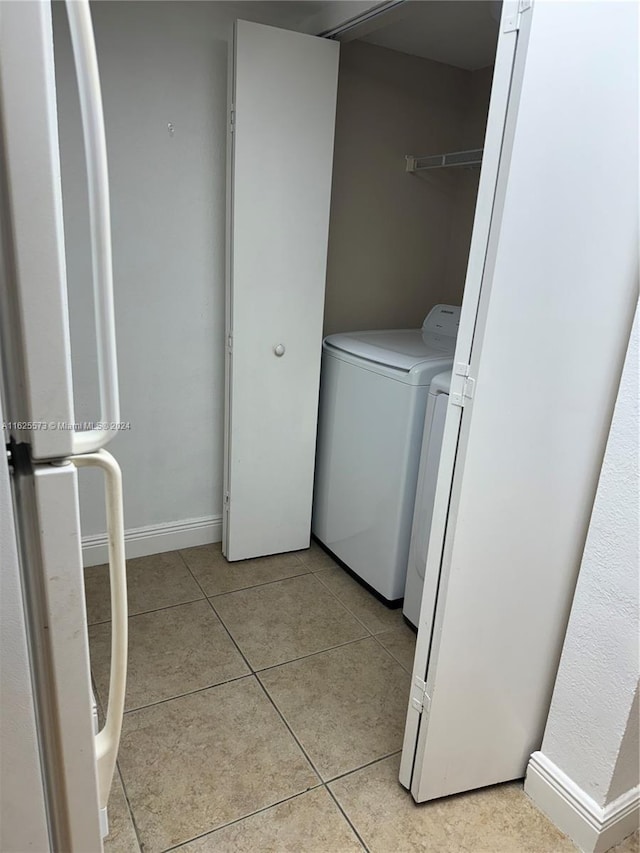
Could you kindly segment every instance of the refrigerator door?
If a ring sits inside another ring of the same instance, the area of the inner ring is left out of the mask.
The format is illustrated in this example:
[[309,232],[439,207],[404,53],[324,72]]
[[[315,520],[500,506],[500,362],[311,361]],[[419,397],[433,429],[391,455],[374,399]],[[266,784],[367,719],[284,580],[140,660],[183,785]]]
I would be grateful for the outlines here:
[[0,671],[2,675],[2,710],[0,720],[0,850],[30,851],[37,853],[49,850],[49,837],[33,690],[30,668],[28,636],[23,603],[23,595],[13,510],[11,504],[9,469],[4,458],[0,463],[0,587]]
[[72,463],[32,465],[26,450],[13,447],[14,496],[18,529],[25,609],[30,642],[32,680],[37,711],[38,733],[52,850],[97,851],[102,850],[95,743],[92,721],[92,701],[84,591],[76,468]]
[[6,244],[12,248],[6,259],[11,285],[2,296],[4,362],[13,375],[21,374],[24,380],[8,388],[9,431],[16,441],[30,444],[33,459],[44,460],[100,450],[116,433],[119,410],[112,275],[110,216],[105,133],[97,60],[88,0],[69,0],[67,7],[76,68],[86,156],[97,355],[97,380],[101,406],[94,423],[75,425],[70,350],[52,28],[50,3],[39,1],[27,3],[3,3],[0,7],[0,112],[2,161],[4,170],[1,202]]
[[0,4],[0,110],[1,216],[3,231],[2,259],[8,285],[0,289],[2,323],[2,355],[5,373],[21,380],[6,384],[5,416],[11,419],[9,432],[16,441],[30,444],[34,459],[62,457],[73,453],[73,432],[66,426],[74,423],[73,409],[57,121],[50,3],[38,2]]
[[[127,616],[120,471],[116,461],[100,448],[114,435],[119,413],[111,268],[109,205],[104,128],[97,62],[88,0],[68,0],[67,8],[75,58],[86,152],[101,410],[98,424],[74,426],[56,107],[51,8],[46,0],[25,3],[0,3],[0,274],[0,344],[7,437],[10,441],[20,561],[38,734],[51,845],[55,850],[86,851],[101,850],[99,808],[106,808],[121,728],[126,670]],[[112,676],[105,728],[94,737],[79,520],[76,467],[97,464],[106,474],[112,609]]]

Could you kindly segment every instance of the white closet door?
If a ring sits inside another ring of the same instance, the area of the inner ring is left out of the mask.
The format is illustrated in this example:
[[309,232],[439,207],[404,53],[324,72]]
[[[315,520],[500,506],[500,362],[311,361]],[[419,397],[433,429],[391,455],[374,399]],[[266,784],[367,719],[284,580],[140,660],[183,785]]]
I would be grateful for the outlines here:
[[[505,131],[509,111],[513,123],[517,109],[518,80],[514,80],[514,69],[519,36],[517,10],[518,0],[505,3],[494,69],[482,164],[459,329],[454,360],[454,372],[445,423],[433,511],[415,655],[400,771],[400,782],[415,793],[415,787],[423,772],[424,760],[422,749],[429,709],[424,697],[424,689],[431,652],[445,539],[451,519],[449,515],[453,478],[462,468],[462,454],[459,442],[462,423],[471,410],[452,404],[456,394],[460,396],[463,389],[465,366],[470,363],[481,301],[488,299],[486,274],[490,237],[500,213],[508,167],[510,141]],[[510,27],[505,27],[504,20],[514,21]]]
[[524,776],[528,758],[541,742],[637,294],[638,158],[637,4],[539,3],[525,14],[528,42],[525,56],[517,45],[513,85],[520,95],[510,102],[479,310],[470,363],[476,390],[463,415],[445,536],[432,639],[420,665],[428,664],[410,786],[415,800],[421,801]]
[[223,548],[228,559],[235,560],[304,548],[309,545],[333,152],[339,45],[332,41],[238,20],[235,33],[232,105],[227,313],[227,379]]

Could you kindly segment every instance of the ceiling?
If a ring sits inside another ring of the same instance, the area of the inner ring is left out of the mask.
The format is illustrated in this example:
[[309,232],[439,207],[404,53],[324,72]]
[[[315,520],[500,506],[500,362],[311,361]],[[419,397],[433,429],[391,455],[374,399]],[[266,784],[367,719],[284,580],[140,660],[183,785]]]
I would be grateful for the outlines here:
[[249,20],[264,21],[274,26],[315,34],[326,32],[346,21],[365,15],[364,21],[348,29],[339,39],[344,42],[356,39],[390,49],[471,70],[483,68],[494,63],[501,4],[500,0],[408,0],[391,6],[388,11],[370,18],[366,17],[367,12],[386,6],[385,2],[373,0],[245,0],[229,4],[241,10],[240,16]]
[[236,2],[228,4],[237,9],[239,16],[247,20],[268,20],[268,24],[288,29],[316,34],[315,18],[322,16],[331,5],[327,0],[242,0],[242,2]]
[[[493,0],[410,0],[378,20],[382,26],[362,35],[354,34],[356,38],[372,44],[470,70],[483,68],[494,63],[501,3]],[[381,24],[386,19],[389,23]]]

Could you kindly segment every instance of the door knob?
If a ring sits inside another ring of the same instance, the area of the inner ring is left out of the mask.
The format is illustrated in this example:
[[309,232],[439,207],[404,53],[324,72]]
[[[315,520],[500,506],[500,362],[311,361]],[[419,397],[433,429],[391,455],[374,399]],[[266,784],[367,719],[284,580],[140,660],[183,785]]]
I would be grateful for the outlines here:
[[277,344],[279,345],[275,345],[273,349],[274,353],[277,357],[282,357],[285,353],[285,346],[282,344]]

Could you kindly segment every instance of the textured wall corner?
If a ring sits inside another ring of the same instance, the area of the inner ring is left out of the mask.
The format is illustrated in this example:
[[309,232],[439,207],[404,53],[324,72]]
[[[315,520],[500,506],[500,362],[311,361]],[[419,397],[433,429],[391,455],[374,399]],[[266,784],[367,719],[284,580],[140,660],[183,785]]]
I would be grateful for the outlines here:
[[637,311],[622,376],[587,538],[581,569],[541,752],[559,767],[600,806],[604,807],[638,784],[638,625],[640,619],[638,569],[640,548],[638,530],[640,483],[638,446],[640,369],[638,346],[638,319]]

